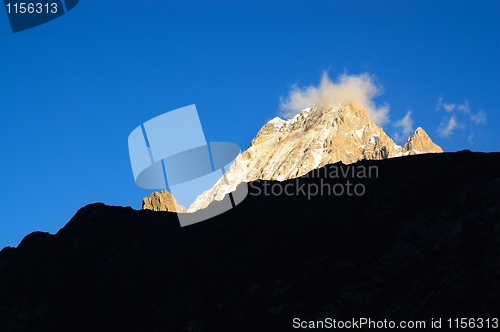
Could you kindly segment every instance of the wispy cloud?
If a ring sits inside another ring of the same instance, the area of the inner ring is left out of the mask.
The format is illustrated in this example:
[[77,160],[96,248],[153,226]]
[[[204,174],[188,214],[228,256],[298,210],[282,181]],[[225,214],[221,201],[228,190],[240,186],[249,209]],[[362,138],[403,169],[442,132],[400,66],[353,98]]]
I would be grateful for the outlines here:
[[373,99],[382,93],[382,87],[378,85],[374,77],[366,73],[358,75],[349,75],[346,73],[339,75],[335,83],[330,78],[325,70],[318,86],[311,86],[300,88],[295,85],[290,89],[288,97],[280,100],[281,104],[281,115],[286,118],[290,118],[297,114],[302,110],[315,104],[320,107],[334,106],[343,102],[355,102],[363,107],[368,111],[371,118],[377,125],[382,125],[389,122],[389,106],[386,104],[380,107],[375,106]]
[[467,114],[470,113],[470,107],[468,103],[468,101],[464,101],[466,102],[463,104],[458,105],[458,110],[463,112]]
[[[457,129],[466,129],[468,126],[482,124],[486,123],[486,113],[482,111],[479,111],[475,114],[471,114],[471,109],[467,99],[462,103],[445,103],[442,96],[440,96],[436,105],[436,111],[442,110],[452,114],[443,116],[442,120],[437,130],[437,131],[441,137],[450,137],[455,133]],[[475,133],[471,131],[470,135],[468,137],[469,142],[472,143],[473,138],[475,137]]]
[[400,131],[397,131],[394,135],[395,141],[398,142],[402,142],[409,137],[413,130],[413,119],[411,118],[412,112],[413,111],[408,110],[405,116],[401,119],[395,122],[394,125],[395,128],[400,128]]
[[461,111],[466,114],[470,113],[470,108],[469,104],[467,100],[462,104],[446,103],[443,102],[443,96],[440,96],[437,103],[435,107],[436,111],[443,109],[447,112],[449,113],[454,111],[455,110]]
[[440,110],[443,104],[442,105],[443,96],[440,96],[437,103],[435,107],[435,110],[438,111]]
[[450,137],[455,129],[459,126],[455,116],[453,115],[448,119],[450,120],[445,120],[444,118],[437,130],[437,133],[438,131],[440,137]]
[[443,108],[444,108],[446,112],[452,112],[455,108],[455,104],[443,104]]
[[476,124],[485,124],[486,122],[486,116],[485,112],[481,111],[480,111],[476,114],[471,114],[470,117],[471,121]]
[[469,144],[470,142],[472,144],[473,143],[474,133],[471,132],[469,136],[468,137]]

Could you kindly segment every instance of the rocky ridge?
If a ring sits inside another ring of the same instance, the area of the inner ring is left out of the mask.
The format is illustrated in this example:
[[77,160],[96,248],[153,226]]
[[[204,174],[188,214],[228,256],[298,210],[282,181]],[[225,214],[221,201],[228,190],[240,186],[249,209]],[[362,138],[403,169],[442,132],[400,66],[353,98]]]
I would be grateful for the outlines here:
[[[364,196],[343,196],[265,195],[263,189],[269,185],[280,187],[337,184],[339,179],[306,177],[281,182],[257,181],[248,186],[250,193],[242,203],[223,214],[188,227],[180,227],[175,213],[91,204],[83,208],[56,234],[36,232],[26,236],[16,249],[7,247],[0,251],[0,331],[181,331],[216,332],[291,331],[293,318],[314,322],[325,319],[350,320],[362,317],[378,321],[425,321],[428,330],[432,320],[442,318],[444,330],[449,317],[471,317],[496,318],[500,309],[500,174],[497,166],[500,162],[500,153],[475,153],[464,151],[456,153],[426,154],[378,161],[361,160],[354,167],[378,167],[380,176],[356,180],[367,188]],[[339,163],[321,168],[318,174],[329,174],[334,168],[349,167]],[[365,325],[360,331],[370,330]]]
[[149,197],[143,198],[142,209],[157,211],[182,212],[180,213],[186,212],[185,207],[177,203],[175,197],[167,190],[163,190],[160,192],[156,192],[151,193]]

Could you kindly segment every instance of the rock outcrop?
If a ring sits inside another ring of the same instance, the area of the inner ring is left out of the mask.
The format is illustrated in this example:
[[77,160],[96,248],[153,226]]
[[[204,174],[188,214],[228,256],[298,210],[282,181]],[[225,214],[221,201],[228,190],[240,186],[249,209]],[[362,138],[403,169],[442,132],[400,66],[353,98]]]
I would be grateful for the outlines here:
[[442,149],[432,141],[425,131],[420,127],[419,127],[412,136],[408,139],[406,143],[403,147],[403,154],[407,154],[411,155],[425,153],[443,153]]
[[157,211],[181,212],[187,212],[184,206],[178,204],[175,198],[167,190],[163,190],[160,192],[156,192],[151,193],[149,197],[143,198],[142,209]]

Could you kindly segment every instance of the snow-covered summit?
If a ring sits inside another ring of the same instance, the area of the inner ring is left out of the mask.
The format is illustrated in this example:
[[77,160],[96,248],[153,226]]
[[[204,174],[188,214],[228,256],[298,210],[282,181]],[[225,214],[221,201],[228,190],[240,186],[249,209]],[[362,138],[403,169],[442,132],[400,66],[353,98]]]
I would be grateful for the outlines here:
[[379,127],[371,120],[367,111],[363,108],[357,105],[349,103],[343,103],[333,107],[319,108],[315,106],[305,109],[290,119],[286,120],[276,117],[264,125],[250,144],[249,148],[239,156],[226,174],[224,182],[222,179],[210,190],[204,193],[189,207],[188,211],[195,211],[206,206],[214,200],[221,200],[227,192],[234,191],[239,183],[253,181],[259,179],[281,181],[302,176],[312,170],[331,163],[342,161],[345,165],[364,159],[384,159],[420,153],[443,152],[440,148],[432,142],[423,129],[419,128],[403,147],[398,145]]

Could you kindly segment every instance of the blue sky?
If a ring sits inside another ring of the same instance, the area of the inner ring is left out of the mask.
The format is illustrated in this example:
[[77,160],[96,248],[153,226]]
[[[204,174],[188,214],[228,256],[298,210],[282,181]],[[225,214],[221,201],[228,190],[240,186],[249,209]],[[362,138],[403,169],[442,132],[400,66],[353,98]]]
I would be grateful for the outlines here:
[[1,166],[2,180],[0,219],[0,247],[17,245],[24,236],[35,230],[54,232],[66,224],[79,208],[93,202],[140,208],[142,198],[151,192],[135,186],[128,154],[127,137],[134,128],[157,115],[191,104],[196,104],[207,140],[235,142],[245,149],[262,125],[280,113],[280,98],[286,99],[292,87],[318,86],[325,70],[334,83],[340,74],[357,75],[368,74],[383,93],[372,99],[377,107],[388,104],[390,121],[382,126],[392,138],[403,126],[395,127],[411,110],[412,130],[420,125],[443,150],[499,151],[500,97],[500,1],[412,1],[398,2],[376,1],[163,1],[108,1],[82,0],[73,10],[57,19],[29,30],[12,34],[6,12],[0,13],[0,96],[2,160]]

